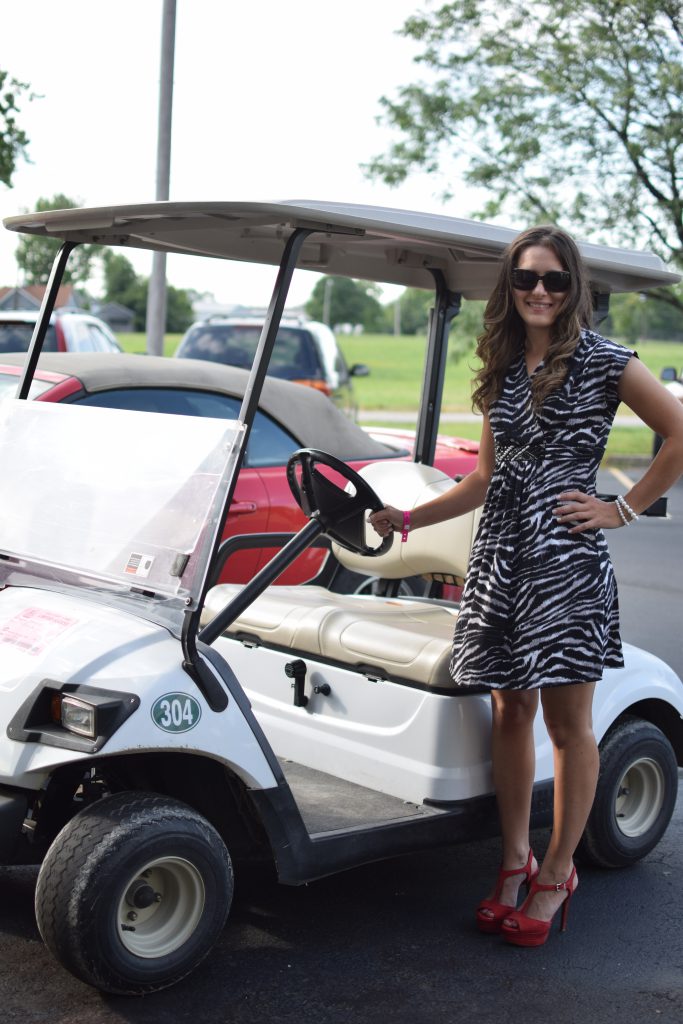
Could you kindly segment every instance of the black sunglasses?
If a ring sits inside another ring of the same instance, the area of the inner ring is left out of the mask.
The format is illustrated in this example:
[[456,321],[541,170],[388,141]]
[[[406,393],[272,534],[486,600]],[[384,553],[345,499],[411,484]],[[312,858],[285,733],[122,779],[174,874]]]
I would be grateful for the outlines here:
[[548,271],[543,276],[532,270],[516,268],[512,270],[511,275],[512,288],[523,291],[532,291],[540,280],[547,292],[565,292],[569,290],[571,283],[571,274],[567,271]]

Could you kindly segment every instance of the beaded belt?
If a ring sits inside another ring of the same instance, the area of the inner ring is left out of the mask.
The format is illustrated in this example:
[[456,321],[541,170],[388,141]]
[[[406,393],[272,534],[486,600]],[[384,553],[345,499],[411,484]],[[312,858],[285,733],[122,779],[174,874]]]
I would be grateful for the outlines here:
[[513,461],[529,461],[538,462],[542,461],[545,455],[545,444],[541,442],[526,443],[504,442],[495,442],[495,461],[496,465],[501,465]]
[[547,458],[555,457],[580,461],[595,457],[600,451],[599,446],[584,445],[580,446],[565,445],[540,441],[524,443],[520,442],[501,441],[495,440],[495,462],[496,466],[518,461],[523,462],[540,462]]

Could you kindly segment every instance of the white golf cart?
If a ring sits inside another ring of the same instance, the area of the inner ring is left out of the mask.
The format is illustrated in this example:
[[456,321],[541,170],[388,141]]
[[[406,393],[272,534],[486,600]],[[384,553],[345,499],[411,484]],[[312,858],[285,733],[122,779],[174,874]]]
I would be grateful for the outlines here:
[[[227,921],[233,888],[233,863],[270,857],[283,884],[299,884],[375,859],[495,834],[498,826],[489,762],[489,700],[485,693],[455,688],[446,670],[457,606],[441,598],[337,594],[315,582],[295,588],[276,586],[279,574],[308,544],[322,543],[346,570],[397,582],[420,574],[447,585],[459,582],[465,573],[477,514],[411,535],[404,545],[379,540],[365,524],[367,512],[387,502],[414,507],[454,483],[431,465],[439,417],[449,325],[461,299],[486,296],[502,250],[515,232],[472,222],[389,210],[313,203],[163,204],[57,211],[9,218],[6,228],[63,239],[15,400],[0,405],[0,722],[0,863],[40,863],[35,910],[42,937],[59,961],[78,978],[109,993],[147,993],[179,981],[207,955]],[[435,289],[414,462],[383,460],[357,474],[326,453],[310,449],[294,452],[288,470],[291,487],[310,521],[246,587],[208,586],[217,564],[242,544],[275,546],[271,535],[219,543],[295,263],[312,270]],[[70,251],[79,243],[145,248],[275,264],[280,269],[241,411],[235,422],[26,401],[54,300]],[[602,766],[598,792],[581,855],[605,866],[629,865],[653,849],[668,825],[677,794],[677,764],[683,763],[683,684],[656,657],[626,645],[626,668],[606,672],[594,699]],[[584,245],[599,320],[611,291],[639,290],[676,280],[652,255]],[[539,717],[533,825],[550,823],[553,772],[549,739]]]

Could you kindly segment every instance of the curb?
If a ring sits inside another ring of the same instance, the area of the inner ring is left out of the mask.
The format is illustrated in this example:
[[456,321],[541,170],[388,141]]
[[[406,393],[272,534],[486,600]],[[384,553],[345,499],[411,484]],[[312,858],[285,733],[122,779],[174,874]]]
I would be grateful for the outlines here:
[[[358,421],[361,425],[365,423],[387,423],[414,424],[417,420],[417,411],[389,410],[381,409],[379,410],[360,410],[358,416]],[[470,422],[482,422],[482,417],[476,413],[468,412],[441,412],[440,421],[445,423]],[[614,426],[645,427],[644,423],[635,416],[621,416],[617,415],[614,420]]]
[[644,469],[648,467],[652,460],[652,455],[607,455],[601,464],[601,468],[608,469],[613,466],[622,469]]

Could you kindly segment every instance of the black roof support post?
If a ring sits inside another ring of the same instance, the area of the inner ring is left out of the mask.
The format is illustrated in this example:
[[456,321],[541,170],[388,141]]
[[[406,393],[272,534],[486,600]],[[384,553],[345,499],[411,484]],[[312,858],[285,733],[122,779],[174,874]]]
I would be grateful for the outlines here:
[[610,294],[603,292],[592,292],[593,306],[593,321],[592,325],[595,329],[605,320],[609,313]]
[[16,398],[24,400],[28,398],[38,360],[42,350],[50,319],[69,256],[78,243],[64,242],[61,246],[55,258],[41,306],[39,316],[35,326],[27,354],[27,358],[18,387]]
[[235,468],[225,501],[213,551],[208,563],[208,571],[196,609],[188,611],[185,617],[181,639],[184,656],[184,666],[188,671],[197,673],[198,658],[195,640],[200,627],[200,618],[213,565],[223,538],[224,527],[232,500],[240,467],[243,461],[250,433],[278,331],[291,281],[301,248],[307,237],[312,233],[312,229],[296,228],[286,242],[275,283],[241,406],[239,418],[245,425],[245,432]]
[[462,294],[449,290],[442,272],[438,270],[431,270],[436,285],[435,306],[431,312],[429,327],[425,367],[417,428],[414,461],[433,466],[442,400],[450,323],[460,310]]
[[[225,501],[220,527],[216,539],[214,550],[209,561],[209,567],[212,566],[222,539],[223,530],[233,496],[239,472],[246,452],[249,436],[257,410],[293,274],[303,242],[312,232],[308,229],[296,228],[286,242],[267,313],[264,322],[240,409],[239,418],[245,425],[245,432],[237,462]],[[201,609],[205,594],[206,586],[199,605]]]

